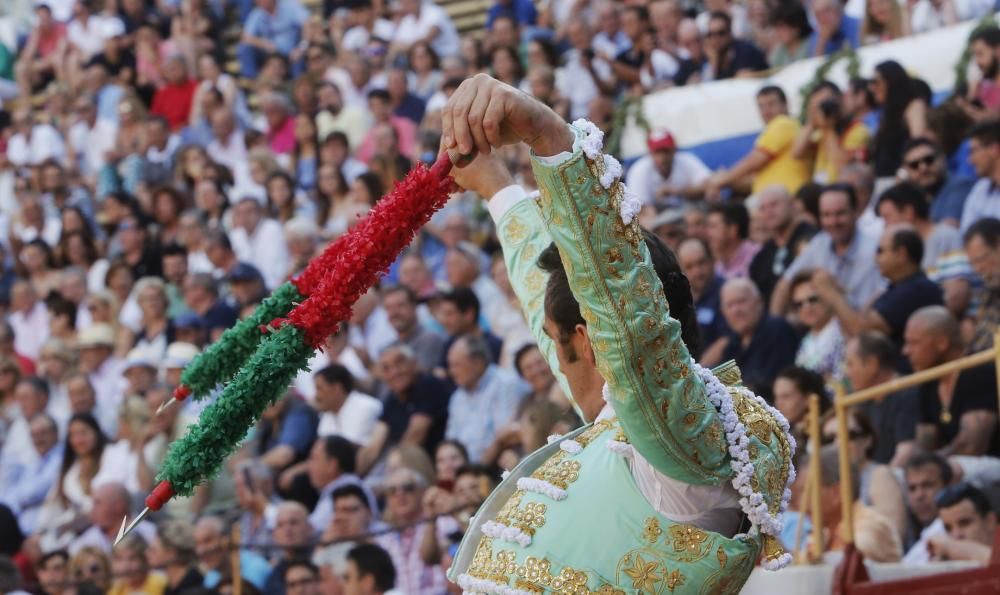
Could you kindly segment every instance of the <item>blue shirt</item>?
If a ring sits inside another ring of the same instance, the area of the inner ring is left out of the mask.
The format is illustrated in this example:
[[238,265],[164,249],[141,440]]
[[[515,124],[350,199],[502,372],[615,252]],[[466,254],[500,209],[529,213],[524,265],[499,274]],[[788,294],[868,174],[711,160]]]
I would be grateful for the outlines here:
[[[267,560],[258,554],[248,550],[240,550],[240,574],[243,579],[250,583],[259,590],[263,589],[271,572],[271,568]],[[217,587],[221,579],[221,573],[217,570],[211,570],[205,574],[203,584],[205,588],[210,589]]]
[[[859,23],[857,19],[844,15],[842,18],[841,25],[837,32],[828,40],[823,50],[823,55],[830,55],[840,50],[846,45],[855,49],[859,47]],[[814,31],[809,37],[808,46],[808,52],[810,56],[815,55],[816,45],[818,42],[818,31]]]
[[695,304],[696,314],[703,351],[722,336],[726,336],[731,332],[721,311],[721,290],[724,280],[720,276],[715,275],[701,296]]
[[315,439],[318,425],[318,416],[313,409],[296,397],[283,397],[289,399],[288,408],[276,426],[271,422],[265,421],[262,431],[262,454],[278,446],[289,446],[295,451],[295,462],[305,459]]
[[470,390],[460,387],[452,394],[449,406],[449,414],[445,437],[461,442],[468,450],[470,461],[480,461],[483,455],[500,429],[514,420],[518,406],[523,398],[532,392],[529,385],[509,371],[489,365],[474,389]]
[[37,512],[51,488],[56,482],[59,476],[63,455],[63,445],[57,444],[40,458],[34,456],[32,460],[7,460],[0,462],[0,502],[7,505],[18,517],[19,525],[26,534],[33,531]]
[[967,197],[975,182],[973,179],[955,176],[949,176],[937,191],[930,205],[930,219],[935,223],[939,223],[946,219],[961,220],[963,208]]
[[495,19],[500,16],[506,16],[512,18],[518,25],[531,25],[535,24],[537,17],[537,12],[533,0],[510,0],[509,4],[505,6],[498,1],[493,4],[488,10],[486,28],[491,31]]
[[974,185],[967,196],[963,209],[960,225],[960,231],[964,234],[971,225],[982,218],[995,218],[1000,219],[1000,188],[989,178],[981,178]]
[[273,14],[256,7],[251,11],[244,25],[244,31],[250,35],[266,39],[274,43],[278,52],[287,55],[299,42],[301,28],[308,18],[308,12],[295,0],[279,0]]
[[118,111],[118,105],[124,94],[123,88],[114,84],[109,84],[101,88],[97,95],[97,118],[113,122],[117,125],[119,120]]

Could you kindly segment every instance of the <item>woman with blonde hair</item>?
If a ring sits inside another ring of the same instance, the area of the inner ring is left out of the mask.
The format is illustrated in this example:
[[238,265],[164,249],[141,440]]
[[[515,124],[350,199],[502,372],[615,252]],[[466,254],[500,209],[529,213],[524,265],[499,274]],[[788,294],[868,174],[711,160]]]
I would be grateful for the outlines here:
[[146,399],[138,396],[130,396],[123,401],[119,409],[118,428],[118,441],[106,447],[101,468],[94,480],[94,484],[120,483],[133,493],[144,493],[151,490],[154,476],[166,450],[167,440],[162,422],[153,419],[151,408]]
[[867,8],[861,28],[860,37],[862,45],[874,44],[905,37],[910,35],[910,28],[909,19],[900,3],[896,0],[868,0]]
[[125,537],[112,551],[112,567],[115,580],[107,595],[162,595],[166,587],[166,578],[160,574],[150,573],[150,568],[146,556],[148,546],[144,539],[135,532]]
[[71,580],[81,583],[90,583],[99,588],[102,593],[106,593],[111,587],[111,562],[107,554],[96,546],[84,546],[77,551],[70,561],[69,565]]

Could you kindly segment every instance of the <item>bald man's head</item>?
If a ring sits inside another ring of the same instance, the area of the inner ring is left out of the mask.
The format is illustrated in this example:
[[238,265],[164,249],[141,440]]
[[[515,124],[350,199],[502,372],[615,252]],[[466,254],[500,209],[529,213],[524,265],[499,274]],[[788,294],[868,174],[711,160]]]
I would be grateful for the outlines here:
[[963,345],[959,323],[944,306],[928,306],[918,310],[911,315],[907,322],[904,333],[903,353],[908,357],[913,368],[919,371],[938,365],[961,353]]
[[747,337],[753,334],[757,327],[763,314],[763,302],[759,289],[751,280],[744,278],[733,278],[724,284],[721,291],[721,303],[723,315],[732,330],[741,337]]

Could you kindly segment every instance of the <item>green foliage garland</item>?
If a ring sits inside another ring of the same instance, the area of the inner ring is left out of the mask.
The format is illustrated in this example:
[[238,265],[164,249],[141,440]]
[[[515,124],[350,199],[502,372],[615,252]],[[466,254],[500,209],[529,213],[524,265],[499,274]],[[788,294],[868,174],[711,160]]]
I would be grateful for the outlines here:
[[267,407],[283,396],[298,371],[304,369],[313,350],[306,342],[303,332],[287,323],[276,331],[265,336],[248,360],[218,397],[200,416],[184,437],[172,443],[157,479],[169,481],[175,493],[180,496],[190,496],[197,486],[218,473],[226,458],[234,452]]
[[647,135],[651,127],[643,112],[643,98],[630,95],[625,95],[620,101],[616,108],[612,118],[611,131],[605,143],[605,151],[610,155],[620,155],[620,143],[629,116],[631,115],[635,118],[635,122]]
[[294,306],[304,299],[292,283],[285,283],[277,289],[258,306],[250,316],[224,332],[221,337],[184,368],[180,381],[192,391],[191,398],[197,400],[207,397],[216,387],[232,378],[240,368],[256,350],[263,336],[259,326],[268,324],[276,318],[287,316]]

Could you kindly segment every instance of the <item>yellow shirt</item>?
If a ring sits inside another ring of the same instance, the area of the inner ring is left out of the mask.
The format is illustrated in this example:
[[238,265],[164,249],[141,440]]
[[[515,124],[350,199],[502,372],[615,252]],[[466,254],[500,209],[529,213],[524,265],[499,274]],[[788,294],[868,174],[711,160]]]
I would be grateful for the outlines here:
[[792,148],[801,125],[788,115],[779,115],[770,121],[755,142],[754,149],[764,153],[770,158],[769,162],[757,172],[752,185],[752,192],[757,193],[767,186],[778,184],[785,186],[793,194],[812,177],[810,162],[792,157]]
[[[842,149],[848,153],[850,160],[862,160],[871,139],[871,134],[868,128],[861,122],[856,122],[851,124],[839,139]],[[831,161],[825,144],[820,137],[817,143],[817,147],[814,168],[814,181],[821,184],[828,184],[836,182],[839,176],[838,167]]]
[[167,583],[166,577],[160,574],[156,574],[150,573],[145,582],[139,589],[131,589],[121,582],[116,582],[108,592],[108,595],[162,595],[166,589]]

